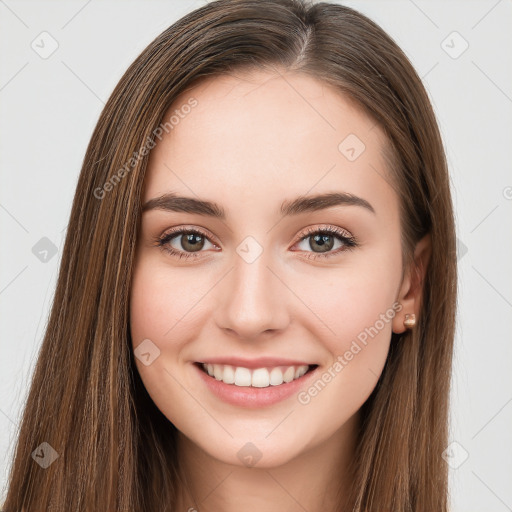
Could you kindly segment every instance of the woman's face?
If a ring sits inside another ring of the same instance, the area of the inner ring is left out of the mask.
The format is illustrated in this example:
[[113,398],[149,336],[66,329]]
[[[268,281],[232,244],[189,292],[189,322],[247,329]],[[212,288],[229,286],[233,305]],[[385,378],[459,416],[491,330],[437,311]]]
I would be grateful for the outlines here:
[[[166,129],[151,153],[143,197],[143,212],[131,291],[131,333],[138,371],[154,403],[185,437],[217,460],[240,465],[256,460],[261,468],[282,464],[343,432],[376,385],[387,356],[392,330],[399,333],[406,310],[396,303],[407,290],[401,276],[402,269],[398,199],[382,154],[386,140],[380,128],[333,88],[304,74],[272,74],[261,71],[248,74],[210,78],[182,95],[165,115]],[[210,363],[210,377],[199,363]],[[301,376],[302,370],[316,368]]]

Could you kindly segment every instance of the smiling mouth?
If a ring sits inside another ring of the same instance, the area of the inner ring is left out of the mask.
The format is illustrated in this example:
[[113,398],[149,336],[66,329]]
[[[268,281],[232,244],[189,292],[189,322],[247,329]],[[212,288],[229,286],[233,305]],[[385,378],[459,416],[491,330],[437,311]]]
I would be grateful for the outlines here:
[[219,381],[229,384],[241,387],[246,387],[263,388],[285,384],[301,378],[308,373],[316,369],[318,365],[299,365],[267,367],[253,369],[237,366],[218,364],[208,364],[199,362],[195,363],[203,372]]

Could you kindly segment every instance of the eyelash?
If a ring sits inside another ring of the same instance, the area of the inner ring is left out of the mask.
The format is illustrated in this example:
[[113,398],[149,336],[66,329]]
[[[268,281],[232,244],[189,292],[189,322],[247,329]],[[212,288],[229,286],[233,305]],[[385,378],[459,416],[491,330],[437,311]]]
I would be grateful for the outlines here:
[[[346,236],[347,231],[331,226],[323,226],[325,227],[308,228],[294,244],[295,245],[314,235],[334,235],[345,245],[341,248],[338,248],[336,251],[324,253],[309,253],[315,256],[308,256],[307,259],[321,259],[340,254],[342,252],[349,251],[354,249],[360,245],[357,240],[353,235]],[[191,257],[197,258],[199,255],[194,252],[179,251],[167,245],[170,241],[178,235],[187,234],[194,234],[209,239],[208,235],[202,231],[195,228],[178,228],[154,239],[157,246],[174,257],[187,259]],[[199,253],[205,251],[196,251]]]

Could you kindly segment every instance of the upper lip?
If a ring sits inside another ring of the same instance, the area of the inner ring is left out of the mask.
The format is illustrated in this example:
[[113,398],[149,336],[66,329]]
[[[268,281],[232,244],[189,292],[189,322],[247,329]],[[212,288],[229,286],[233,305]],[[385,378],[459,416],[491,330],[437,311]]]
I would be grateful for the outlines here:
[[253,369],[268,367],[287,366],[309,366],[313,364],[302,361],[271,357],[263,357],[252,359],[247,359],[235,357],[218,357],[214,358],[208,358],[200,361],[201,363],[210,364],[215,364],[230,365],[236,367],[243,367]]

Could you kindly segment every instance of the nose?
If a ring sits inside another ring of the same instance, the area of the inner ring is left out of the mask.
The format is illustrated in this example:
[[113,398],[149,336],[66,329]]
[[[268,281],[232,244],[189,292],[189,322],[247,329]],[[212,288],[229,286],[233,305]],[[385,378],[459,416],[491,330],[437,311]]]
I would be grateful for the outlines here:
[[216,291],[216,302],[218,306],[215,314],[217,326],[232,335],[236,336],[242,340],[252,341],[264,334],[274,333],[284,330],[289,323],[289,313],[287,307],[289,292],[283,283],[284,279],[272,268],[272,263],[265,257],[266,253],[264,252],[257,260],[249,263],[237,255],[234,259],[234,267],[224,279]]

